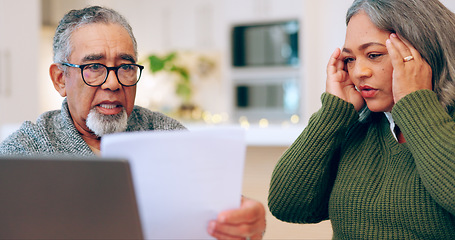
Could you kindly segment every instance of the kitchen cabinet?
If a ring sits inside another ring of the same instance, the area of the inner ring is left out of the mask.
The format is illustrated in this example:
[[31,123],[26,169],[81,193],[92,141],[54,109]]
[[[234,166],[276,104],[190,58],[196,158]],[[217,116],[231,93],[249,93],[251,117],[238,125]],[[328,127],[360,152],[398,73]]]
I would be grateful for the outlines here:
[[0,113],[0,125],[22,122],[25,120],[35,120],[38,114],[39,108],[38,71],[39,46],[40,14],[40,0],[0,0]]

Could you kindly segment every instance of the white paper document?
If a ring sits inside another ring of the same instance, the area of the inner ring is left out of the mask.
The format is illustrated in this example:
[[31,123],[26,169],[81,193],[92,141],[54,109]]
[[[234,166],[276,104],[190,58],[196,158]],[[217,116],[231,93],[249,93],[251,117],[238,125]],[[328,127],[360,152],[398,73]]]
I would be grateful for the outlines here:
[[239,128],[211,128],[206,130],[186,131],[156,131],[112,134],[103,137],[101,143],[102,157],[116,157],[127,158],[130,162],[144,235],[145,239],[213,239],[207,232],[208,222],[216,217],[222,211],[240,207],[244,162],[246,149],[244,129]]

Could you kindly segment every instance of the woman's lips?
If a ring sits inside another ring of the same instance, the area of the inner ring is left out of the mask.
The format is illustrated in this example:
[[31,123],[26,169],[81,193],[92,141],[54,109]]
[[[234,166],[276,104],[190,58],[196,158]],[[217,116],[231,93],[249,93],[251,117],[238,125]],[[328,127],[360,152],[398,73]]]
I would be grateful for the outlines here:
[[358,88],[363,98],[371,98],[375,96],[377,94],[378,90],[368,86],[361,86]]

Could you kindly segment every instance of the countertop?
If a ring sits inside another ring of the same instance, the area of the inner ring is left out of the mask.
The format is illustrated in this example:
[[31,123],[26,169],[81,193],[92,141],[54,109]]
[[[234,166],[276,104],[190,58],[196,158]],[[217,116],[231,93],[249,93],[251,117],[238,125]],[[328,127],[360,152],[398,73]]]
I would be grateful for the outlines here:
[[[300,134],[303,130],[305,126],[301,124],[295,124],[291,125],[284,126],[280,125],[271,125],[264,127],[257,125],[251,125],[247,127],[242,127],[245,129],[246,139],[246,144],[249,146],[290,146]],[[224,125],[226,124],[214,125],[183,123],[189,130],[193,130],[206,129],[220,127],[241,127],[240,125]]]

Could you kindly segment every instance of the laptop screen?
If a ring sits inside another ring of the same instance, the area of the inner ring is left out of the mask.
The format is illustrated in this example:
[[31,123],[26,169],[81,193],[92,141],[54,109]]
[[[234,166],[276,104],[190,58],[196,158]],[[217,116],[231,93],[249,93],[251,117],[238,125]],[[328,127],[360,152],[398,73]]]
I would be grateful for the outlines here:
[[129,164],[126,160],[97,158],[80,158],[14,157],[0,157],[0,239],[134,239],[143,239],[142,231]]

